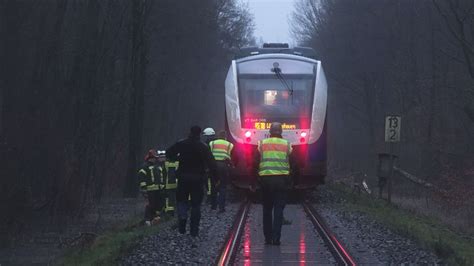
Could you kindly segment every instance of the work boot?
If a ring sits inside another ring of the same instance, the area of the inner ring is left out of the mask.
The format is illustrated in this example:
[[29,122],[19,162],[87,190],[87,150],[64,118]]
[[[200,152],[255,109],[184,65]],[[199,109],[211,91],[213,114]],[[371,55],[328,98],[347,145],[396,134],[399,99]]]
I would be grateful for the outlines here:
[[185,234],[186,232],[186,219],[182,219],[178,221],[180,222],[179,223],[178,225],[179,229],[179,233],[181,234]]

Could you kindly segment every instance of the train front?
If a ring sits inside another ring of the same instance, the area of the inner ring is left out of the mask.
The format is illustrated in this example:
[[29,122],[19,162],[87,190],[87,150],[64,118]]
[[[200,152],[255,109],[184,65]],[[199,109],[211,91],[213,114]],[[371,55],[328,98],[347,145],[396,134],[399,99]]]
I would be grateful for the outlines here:
[[233,61],[227,75],[225,84],[226,106],[226,126],[229,133],[229,140],[233,142],[239,161],[233,172],[234,182],[238,187],[245,187],[256,178],[254,168],[254,155],[259,140],[269,137],[269,129],[272,122],[280,122],[283,126],[283,137],[291,142],[297,161],[298,175],[294,175],[294,184],[296,189],[309,188],[323,182],[326,174],[326,128],[327,86],[326,79],[320,61],[299,55],[291,54],[272,53],[268,54],[251,55]]

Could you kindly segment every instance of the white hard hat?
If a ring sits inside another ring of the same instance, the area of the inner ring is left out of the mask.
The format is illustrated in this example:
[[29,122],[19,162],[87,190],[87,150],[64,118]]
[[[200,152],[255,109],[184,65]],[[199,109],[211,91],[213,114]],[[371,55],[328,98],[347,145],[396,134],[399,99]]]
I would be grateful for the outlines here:
[[207,128],[203,130],[203,134],[204,136],[208,136],[215,135],[215,132],[213,128]]

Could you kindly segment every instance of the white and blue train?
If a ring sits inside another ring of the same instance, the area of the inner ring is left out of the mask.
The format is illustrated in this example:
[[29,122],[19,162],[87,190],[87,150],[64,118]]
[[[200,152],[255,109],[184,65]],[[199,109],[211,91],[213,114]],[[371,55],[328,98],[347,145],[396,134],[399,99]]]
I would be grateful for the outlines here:
[[288,44],[272,44],[264,44],[262,48],[256,47],[244,47],[232,62],[226,78],[225,85],[226,128],[230,142],[234,143],[239,162],[233,173],[235,184],[241,187],[246,187],[255,176],[252,168],[254,155],[258,141],[268,137],[270,124],[275,121],[283,124],[283,137],[291,142],[298,164],[294,184],[296,189],[310,188],[324,182],[327,165],[327,145],[326,141],[327,123],[327,84],[321,61],[316,60],[314,49],[303,47],[289,48]]

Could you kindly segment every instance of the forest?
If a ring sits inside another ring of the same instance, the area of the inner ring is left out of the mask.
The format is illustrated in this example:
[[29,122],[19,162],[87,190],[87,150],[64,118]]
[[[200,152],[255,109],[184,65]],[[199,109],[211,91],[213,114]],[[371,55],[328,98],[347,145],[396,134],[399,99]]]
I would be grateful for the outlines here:
[[[109,197],[135,197],[138,191],[136,170],[148,148],[164,149],[177,140],[186,137],[189,127],[194,124],[219,130],[224,127],[224,80],[230,61],[239,48],[255,44],[253,17],[245,1],[228,0],[175,1],[171,0],[1,0],[0,5],[0,171],[0,246],[6,245],[8,237],[16,234],[38,215],[54,222],[56,217],[78,216],[89,206]],[[384,139],[384,117],[390,113],[402,116],[401,141],[394,146],[400,168],[449,192],[443,199],[452,201],[455,206],[473,206],[474,193],[474,1],[470,0],[295,0],[294,12],[289,19],[296,44],[314,48],[328,78],[328,143],[329,149],[328,178],[357,173],[367,174],[370,187],[376,186],[377,154],[391,151]],[[411,192],[418,193],[416,186]]]
[[[333,175],[337,173],[366,173],[373,188],[377,187],[376,172],[378,154],[390,152],[390,147],[384,140],[384,116],[396,114],[401,116],[401,142],[394,145],[394,152],[398,157],[397,166],[423,179],[434,183],[440,188],[448,192],[442,200],[451,201],[456,206],[472,205],[474,180],[474,2],[469,0],[379,0],[342,1],[326,0],[298,0],[291,21],[292,31],[300,44],[314,48],[322,61],[329,85],[329,98],[328,117],[329,124],[330,170]],[[419,187],[400,186],[398,192],[409,192],[412,196],[422,194]]]
[[223,126],[223,84],[229,61],[237,48],[253,43],[253,22],[247,7],[237,0],[176,1],[128,0],[52,0],[46,1],[0,0],[0,54],[2,63],[0,67],[0,188],[1,234],[6,237],[18,233],[32,218],[34,214],[50,217],[77,215],[88,206],[106,197],[123,196],[135,196],[138,191],[135,169],[143,162],[144,152],[150,148],[165,148],[173,142],[186,136],[190,125],[213,126],[218,128]]

